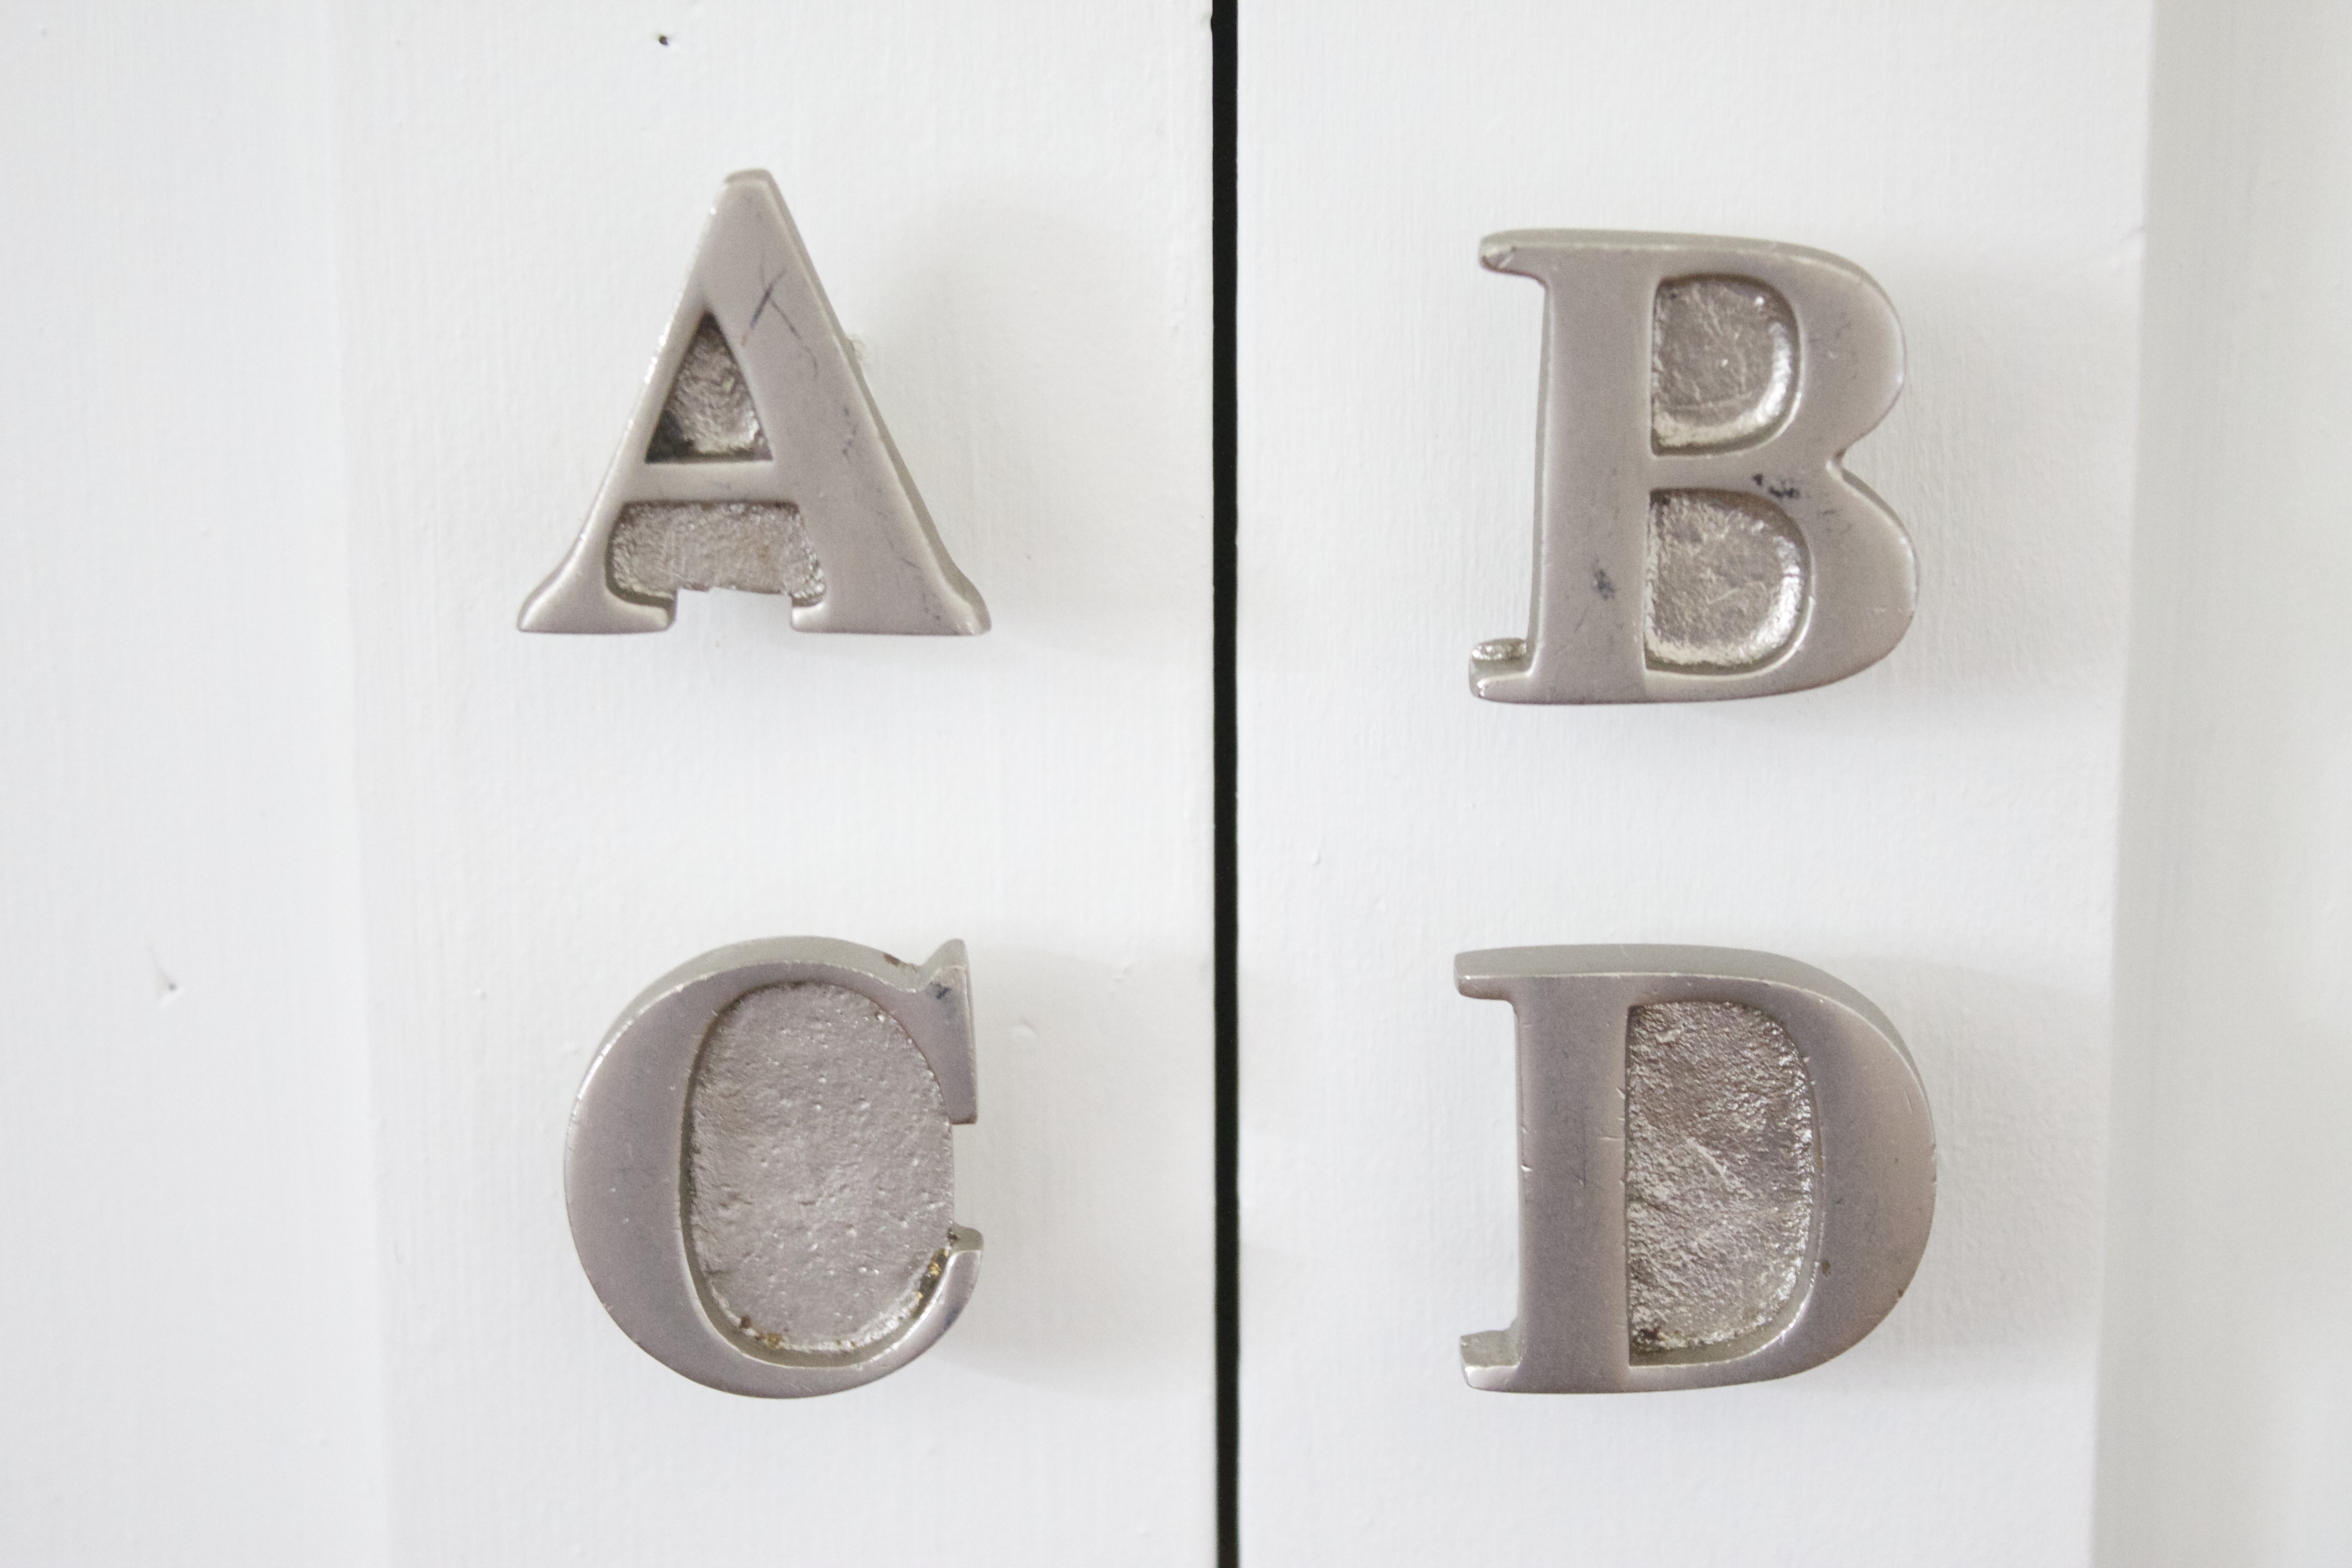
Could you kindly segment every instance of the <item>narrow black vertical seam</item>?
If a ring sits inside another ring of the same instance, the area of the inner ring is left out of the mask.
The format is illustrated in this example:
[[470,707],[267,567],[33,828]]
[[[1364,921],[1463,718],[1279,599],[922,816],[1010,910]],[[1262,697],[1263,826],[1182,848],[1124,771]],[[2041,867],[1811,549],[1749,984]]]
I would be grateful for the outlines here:
[[1238,526],[1237,490],[1237,0],[1213,0],[1211,15],[1213,58],[1213,595],[1214,967],[1214,1298],[1217,1428],[1217,1537],[1219,1568],[1239,1568],[1240,1317],[1238,1160],[1239,1084],[1236,632]]

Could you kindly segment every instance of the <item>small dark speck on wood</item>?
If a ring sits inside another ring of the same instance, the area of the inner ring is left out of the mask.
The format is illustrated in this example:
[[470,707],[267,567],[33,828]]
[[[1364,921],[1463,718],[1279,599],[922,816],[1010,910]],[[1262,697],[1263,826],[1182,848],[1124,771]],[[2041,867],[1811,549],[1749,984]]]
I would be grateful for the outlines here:
[[1593,587],[1596,594],[1604,600],[1613,600],[1616,590],[1613,583],[1604,569],[1596,568],[1593,574]]

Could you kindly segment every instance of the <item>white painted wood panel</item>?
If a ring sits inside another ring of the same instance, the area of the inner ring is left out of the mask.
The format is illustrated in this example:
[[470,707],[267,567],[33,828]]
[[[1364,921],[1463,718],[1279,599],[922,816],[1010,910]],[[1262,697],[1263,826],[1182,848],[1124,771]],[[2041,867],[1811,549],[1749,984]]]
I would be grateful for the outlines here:
[[[1269,1563],[2077,1564],[2089,1558],[2117,782],[2128,573],[2147,15],[2138,3],[1975,6],[1469,4],[1446,7],[1258,0],[1242,33],[1242,908],[1244,1560]],[[1611,941],[1718,943],[1785,952],[1845,978],[1893,1016],[1920,1062],[1940,1136],[1936,1235],[1910,1296],[1874,1336],[1830,1366],[1777,1384],[1647,1397],[1496,1396],[1463,1386],[1455,1337],[1509,1322],[1516,1279],[1512,1031],[1508,1009],[1453,994],[1453,954],[1491,945]],[[1477,267],[1482,235],[1544,226],[1679,230],[1788,240],[1839,252],[1875,274],[1906,323],[1910,390],[1852,464],[1908,522],[1921,554],[1921,614],[1882,666],[1827,689],[1738,705],[1578,710],[1482,705],[1465,689],[1470,646],[1525,626],[1540,291]]]
[[2342,470],[2351,416],[2352,302],[2343,286],[2352,238],[2352,16],[2324,0],[2163,0],[2156,29],[2142,454],[2119,936],[2114,1236],[2101,1413],[2100,1560],[2115,1568],[2316,1568],[2352,1562],[2352,1216],[2344,1198],[2352,1085],[2352,620],[2344,610],[2352,562]]
[[[354,5],[335,27],[340,213],[372,1027],[383,1142],[389,1509],[402,1562],[1200,1562],[1213,1534],[1209,797],[1207,34],[1191,5]],[[724,942],[794,932],[833,935],[918,958],[950,936],[968,942],[977,1006],[980,1122],[956,1132],[958,1217],[987,1237],[977,1299],[944,1342],[905,1373],[843,1396],[778,1405],[693,1386],[639,1353],[609,1322],[573,1261],[558,1178],[565,1114],[590,1051],[622,1004],[671,965]],[[571,542],[626,419],[721,178],[746,165],[772,170],[949,548],[991,604],[995,629],[976,639],[798,635],[776,599],[687,595],[668,633],[603,639],[518,636],[516,607]]]
[[378,1344],[340,440],[325,29],[315,6],[263,3],[173,8],[142,4],[20,5],[0,15],[0,531],[14,588],[0,624],[0,1561],[26,1563],[361,1563],[383,1552]]

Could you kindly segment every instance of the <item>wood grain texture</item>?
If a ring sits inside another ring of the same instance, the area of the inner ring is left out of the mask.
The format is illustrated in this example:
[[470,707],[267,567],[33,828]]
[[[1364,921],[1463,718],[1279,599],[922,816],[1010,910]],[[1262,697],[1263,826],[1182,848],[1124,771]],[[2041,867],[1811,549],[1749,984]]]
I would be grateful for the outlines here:
[[[1276,1563],[2081,1564],[2089,1552],[2116,817],[2131,509],[2147,7],[2137,3],[1935,10],[1842,4],[1420,6],[1262,0],[1243,32],[1242,890],[1244,1561]],[[1656,1397],[1500,1397],[1462,1386],[1454,1337],[1505,1320],[1515,1278],[1512,1052],[1507,1021],[1449,985],[1453,954],[1486,945],[1608,941],[1736,943],[1817,963],[1872,996],[1903,1028],[1932,1097],[1942,1161],[1935,1237],[1909,1297],[1875,1335],[1839,1361],[1786,1383]],[[1910,390],[1852,463],[1910,525],[1922,563],[1919,620],[1883,665],[1825,689],[1745,703],[1607,710],[1501,708],[1464,689],[1470,646],[1525,619],[1541,312],[1538,289],[1477,266],[1480,237],[1519,226],[1667,230],[1786,240],[1843,254],[1880,279],[1908,331]]]

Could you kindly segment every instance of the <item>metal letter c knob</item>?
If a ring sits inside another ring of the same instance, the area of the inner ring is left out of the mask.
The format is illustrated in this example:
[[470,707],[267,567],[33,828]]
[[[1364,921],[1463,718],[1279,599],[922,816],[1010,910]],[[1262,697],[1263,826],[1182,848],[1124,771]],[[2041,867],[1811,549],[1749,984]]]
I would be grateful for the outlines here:
[[670,973],[634,1000],[613,1027],[579,1089],[566,1148],[566,1198],[577,1255],[602,1303],[632,1341],[674,1371],[716,1389],[759,1397],[795,1397],[843,1391],[894,1372],[925,1352],[954,1321],[976,1286],[982,1237],[952,1224],[952,1163],[947,1126],[976,1119],[968,971],[962,943],[950,941],[919,969],[870,949],[827,939],[791,937],[720,948]]

